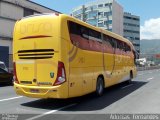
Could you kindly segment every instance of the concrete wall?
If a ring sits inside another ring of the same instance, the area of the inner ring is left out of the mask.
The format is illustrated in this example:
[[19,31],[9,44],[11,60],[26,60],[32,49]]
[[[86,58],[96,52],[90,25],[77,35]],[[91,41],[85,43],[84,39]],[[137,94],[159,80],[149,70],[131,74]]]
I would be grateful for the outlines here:
[[123,10],[122,6],[121,6],[115,1],[113,1],[112,12],[113,16],[111,17],[113,17],[113,21],[111,22],[113,22],[112,27],[113,28],[112,31],[122,36],[123,36]]
[[4,36],[11,37],[12,39],[14,24],[15,26],[15,22],[10,20],[2,19],[1,17],[0,22],[0,36]]
[[56,11],[51,9],[40,5],[35,3],[31,1],[25,0],[1,0],[4,1],[15,4],[17,4],[15,5],[23,8],[25,8],[23,7],[27,8],[37,11],[41,13],[46,13],[44,12],[49,13],[53,13],[58,11]]
[[1,4],[0,11],[1,11],[0,15],[4,17],[11,18],[16,20],[21,18],[22,16],[23,18],[23,8],[19,7],[18,7],[15,5],[9,3],[3,2],[1,2]]

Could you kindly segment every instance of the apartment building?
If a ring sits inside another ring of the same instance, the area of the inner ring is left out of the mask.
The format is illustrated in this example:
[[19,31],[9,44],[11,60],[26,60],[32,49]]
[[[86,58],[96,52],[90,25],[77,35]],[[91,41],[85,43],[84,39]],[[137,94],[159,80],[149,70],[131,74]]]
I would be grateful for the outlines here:
[[78,7],[74,9],[73,10],[71,14],[75,17],[86,22],[95,26],[97,26],[103,29],[105,29],[111,31],[120,35],[123,36],[123,9],[121,5],[119,4],[114,0],[98,0],[93,2],[87,3],[84,5]]
[[124,32],[123,30],[124,35],[123,36],[128,39],[132,42],[138,54],[140,54],[140,17],[132,14],[130,13],[124,12]]

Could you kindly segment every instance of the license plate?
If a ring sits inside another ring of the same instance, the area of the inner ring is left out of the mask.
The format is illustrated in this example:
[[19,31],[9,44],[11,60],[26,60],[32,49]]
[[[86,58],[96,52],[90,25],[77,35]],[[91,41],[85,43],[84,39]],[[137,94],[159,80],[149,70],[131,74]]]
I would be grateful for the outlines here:
[[37,89],[30,89],[30,92],[35,93],[39,93],[39,90]]

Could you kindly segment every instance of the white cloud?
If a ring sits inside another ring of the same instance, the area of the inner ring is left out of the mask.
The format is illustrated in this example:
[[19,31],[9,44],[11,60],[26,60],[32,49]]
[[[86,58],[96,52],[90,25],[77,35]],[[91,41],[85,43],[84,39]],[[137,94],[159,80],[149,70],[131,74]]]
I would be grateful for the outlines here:
[[141,39],[160,39],[160,18],[156,18],[158,19],[152,19],[145,21],[145,22],[144,26],[141,26],[141,34],[140,32],[141,36]]

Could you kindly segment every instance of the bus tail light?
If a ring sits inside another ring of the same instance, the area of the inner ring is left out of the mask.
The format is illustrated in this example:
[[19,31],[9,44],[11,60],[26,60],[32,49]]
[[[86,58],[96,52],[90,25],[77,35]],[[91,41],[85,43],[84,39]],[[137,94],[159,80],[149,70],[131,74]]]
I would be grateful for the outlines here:
[[16,67],[16,63],[14,61],[13,66],[14,67],[13,74],[14,74],[13,79],[15,83],[19,84],[18,77],[17,79]]
[[64,64],[63,62],[58,62],[58,68],[56,82],[55,80],[54,86],[59,85],[65,82],[66,82],[66,76]]

